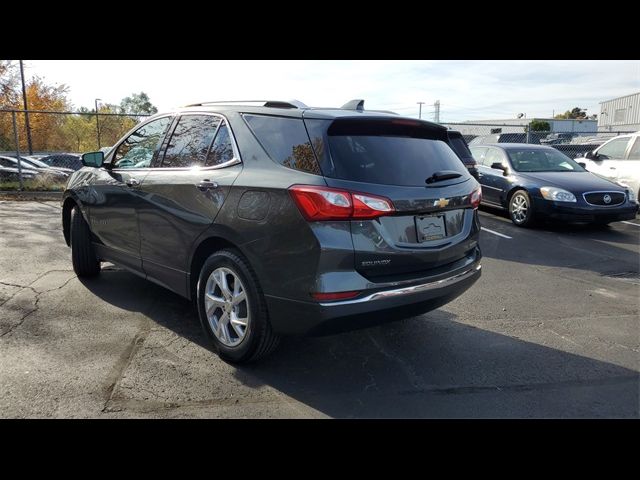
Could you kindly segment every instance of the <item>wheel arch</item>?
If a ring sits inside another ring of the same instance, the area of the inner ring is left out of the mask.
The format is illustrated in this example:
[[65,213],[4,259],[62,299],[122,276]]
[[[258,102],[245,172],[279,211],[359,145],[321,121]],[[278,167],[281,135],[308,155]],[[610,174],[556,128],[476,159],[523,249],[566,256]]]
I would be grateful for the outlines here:
[[256,270],[254,263],[250,261],[250,257],[235,234],[231,231],[224,229],[217,228],[209,231],[195,242],[188,266],[187,290],[190,300],[194,298],[200,270],[208,257],[213,253],[225,248],[232,248],[238,251],[247,261],[252,268]]
[[67,246],[70,246],[70,234],[71,212],[74,207],[77,206],[82,210],[81,205],[77,198],[72,194],[68,194],[63,201],[62,206],[62,219],[63,235]]

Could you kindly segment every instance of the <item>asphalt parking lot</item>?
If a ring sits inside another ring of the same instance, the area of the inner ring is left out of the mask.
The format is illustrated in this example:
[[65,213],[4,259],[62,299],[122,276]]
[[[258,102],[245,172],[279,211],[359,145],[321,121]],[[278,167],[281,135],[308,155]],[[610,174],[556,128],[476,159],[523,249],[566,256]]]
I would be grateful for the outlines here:
[[482,210],[483,276],[476,285],[453,303],[423,316],[370,329],[328,337],[286,339],[273,355],[260,364],[237,368],[220,361],[208,348],[191,303],[153,284],[108,264],[98,279],[80,282],[71,269],[70,253],[62,237],[58,202],[0,202],[0,417],[261,417],[307,417],[550,418],[640,418],[640,220],[603,227],[549,225],[533,230],[518,229],[506,218]]

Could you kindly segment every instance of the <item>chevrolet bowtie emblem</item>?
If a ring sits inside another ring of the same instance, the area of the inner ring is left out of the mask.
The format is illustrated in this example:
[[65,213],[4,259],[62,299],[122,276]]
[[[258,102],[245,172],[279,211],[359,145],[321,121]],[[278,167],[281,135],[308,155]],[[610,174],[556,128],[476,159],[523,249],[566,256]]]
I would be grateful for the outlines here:
[[449,204],[449,200],[444,198],[440,198],[439,200],[435,200],[434,202],[434,206],[437,207],[441,207],[441,208],[445,207]]

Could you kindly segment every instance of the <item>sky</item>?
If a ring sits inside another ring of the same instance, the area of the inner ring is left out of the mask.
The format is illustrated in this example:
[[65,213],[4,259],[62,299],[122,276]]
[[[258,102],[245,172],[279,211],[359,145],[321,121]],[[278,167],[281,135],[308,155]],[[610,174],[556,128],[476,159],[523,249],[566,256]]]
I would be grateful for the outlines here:
[[365,109],[393,110],[402,115],[418,117],[418,102],[426,102],[422,107],[422,118],[434,120],[434,101],[440,100],[440,122],[515,118],[521,112],[528,118],[546,118],[576,107],[586,108],[588,114],[599,113],[599,102],[640,91],[640,61],[543,61],[539,60],[461,61],[350,61],[346,60],[298,61],[241,60],[207,61],[125,61],[107,60],[85,61],[25,60],[25,77],[38,75],[51,84],[66,84],[69,88],[69,97],[75,108],[83,106],[92,108],[97,97],[106,103],[118,104],[122,98],[141,91],[146,92],[161,112],[191,103],[219,100],[250,100],[255,99],[286,100],[297,99],[310,106],[338,107],[355,97],[365,99]]

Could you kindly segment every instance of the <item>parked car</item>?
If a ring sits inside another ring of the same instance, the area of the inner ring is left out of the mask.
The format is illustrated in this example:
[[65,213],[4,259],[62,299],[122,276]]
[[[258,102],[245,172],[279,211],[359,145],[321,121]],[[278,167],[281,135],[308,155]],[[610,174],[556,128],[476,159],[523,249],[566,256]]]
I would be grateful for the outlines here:
[[[66,179],[69,175],[69,171],[65,172],[53,167],[49,167],[48,165],[43,163],[38,160],[27,157],[20,157],[22,167],[33,170],[40,174],[46,174],[52,179],[59,179],[57,180]],[[18,161],[16,157],[3,156],[5,165],[11,163],[13,168],[18,168]]]
[[471,153],[463,136],[459,131],[449,130],[447,132],[449,139],[449,145],[461,160],[471,175],[478,181],[478,177],[477,164]]
[[558,133],[551,133],[542,138],[540,138],[539,143],[545,145],[552,145],[565,144],[570,142],[575,137],[575,133],[556,132]]
[[634,219],[638,210],[637,199],[634,192],[615,183],[588,172],[576,162],[552,147],[523,144],[495,144],[469,148],[477,161],[482,192],[482,203],[491,206],[508,210],[511,219],[516,226],[532,226],[538,218],[545,217],[559,220],[605,224],[615,221]]
[[[499,143],[523,143],[527,142],[527,133],[497,133],[495,134],[482,135],[474,138],[469,142],[469,146]],[[540,142],[538,136],[534,134],[530,134],[528,142],[531,144],[539,144]]]
[[46,164],[53,167],[60,167],[67,168],[71,169],[75,171],[80,169],[83,165],[82,166],[81,156],[74,154],[61,153],[59,154],[52,154],[43,157],[39,159]]
[[587,170],[601,176],[620,184],[628,186],[637,196],[640,195],[640,132],[636,132],[628,135],[623,135],[613,138],[594,150],[586,153],[584,157],[577,159],[577,161],[584,163]]
[[[0,178],[3,181],[19,181],[19,170],[16,159],[8,156],[0,156]],[[23,180],[35,178],[40,172],[33,168],[29,168],[26,163],[21,165]]]
[[455,299],[480,277],[479,223],[476,210],[480,200],[480,187],[447,144],[447,129],[437,124],[363,109],[363,101],[352,101],[341,108],[313,109],[296,102],[267,101],[256,104],[202,103],[151,117],[125,135],[105,158],[103,151],[84,154],[85,167],[71,175],[63,197],[63,231],[67,244],[71,246],[73,269],[80,276],[98,275],[101,261],[112,261],[183,296],[195,300],[204,331],[221,357],[232,362],[254,361],[274,349],[281,334],[319,334],[362,327],[424,313]]
[[75,170],[69,168],[50,166],[44,162],[40,160],[43,156],[28,155],[30,156],[24,156],[20,157],[24,160],[25,159],[36,168],[61,172],[67,174],[67,176]]

